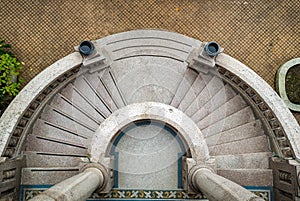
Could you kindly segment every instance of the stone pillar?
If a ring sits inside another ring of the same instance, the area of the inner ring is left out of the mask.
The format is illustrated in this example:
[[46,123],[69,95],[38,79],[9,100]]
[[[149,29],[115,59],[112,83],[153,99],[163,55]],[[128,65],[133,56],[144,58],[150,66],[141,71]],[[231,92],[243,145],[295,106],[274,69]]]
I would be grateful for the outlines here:
[[210,201],[265,201],[261,198],[252,193],[241,186],[225,178],[214,173],[209,168],[201,167],[197,167],[192,169],[190,176],[190,183],[193,188],[197,191],[201,191]]
[[32,201],[84,201],[91,196],[96,189],[101,188],[105,186],[107,182],[107,173],[105,169],[101,167],[102,168],[96,168],[100,166],[97,164],[91,165],[84,168],[83,172],[80,173],[57,184],[53,186],[41,194],[29,200]]

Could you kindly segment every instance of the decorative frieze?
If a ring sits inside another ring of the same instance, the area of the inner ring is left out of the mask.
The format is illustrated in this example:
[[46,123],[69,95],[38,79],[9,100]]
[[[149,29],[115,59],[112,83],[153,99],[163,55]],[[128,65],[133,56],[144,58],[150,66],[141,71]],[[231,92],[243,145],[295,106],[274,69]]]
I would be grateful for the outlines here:
[[[93,193],[91,197],[87,201],[106,200],[120,200],[124,201],[129,200],[139,200],[143,199],[150,200],[180,200],[184,199],[197,200],[208,200],[202,193],[196,194],[189,194],[182,190],[144,190],[118,189],[114,189],[107,194]],[[48,188],[39,187],[35,188],[23,186],[22,198],[21,201],[26,201],[32,198]],[[260,189],[250,189],[250,191],[267,201],[271,201],[271,195],[272,191],[269,189]]]

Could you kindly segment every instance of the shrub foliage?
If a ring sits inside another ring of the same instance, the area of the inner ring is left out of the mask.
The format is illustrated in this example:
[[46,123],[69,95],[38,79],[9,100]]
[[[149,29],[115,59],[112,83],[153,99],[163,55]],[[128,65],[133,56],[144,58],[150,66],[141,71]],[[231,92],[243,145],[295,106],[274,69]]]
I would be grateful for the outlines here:
[[5,43],[5,41],[1,39],[1,36],[0,38],[0,113],[19,92],[22,81],[23,82],[22,78],[19,77],[20,71],[23,68],[22,63],[18,62],[14,55],[9,51],[10,45]]

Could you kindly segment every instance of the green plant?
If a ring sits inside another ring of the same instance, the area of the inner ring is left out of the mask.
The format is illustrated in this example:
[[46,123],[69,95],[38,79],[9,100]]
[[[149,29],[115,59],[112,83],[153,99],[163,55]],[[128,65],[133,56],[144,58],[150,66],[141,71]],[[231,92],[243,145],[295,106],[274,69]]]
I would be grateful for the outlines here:
[[17,61],[14,57],[6,53],[7,54],[2,54],[0,57],[0,94],[4,95],[15,96],[18,94],[19,90],[21,84],[20,79],[15,79],[19,76],[19,72],[22,68],[22,67],[21,63]]
[[4,40],[0,37],[0,55],[2,55],[6,53],[10,54],[11,56],[11,52],[8,51],[8,49],[12,46],[10,44],[6,44]]
[[23,68],[22,63],[18,62],[16,58],[13,55],[13,54],[8,51],[8,48],[10,48],[10,45],[5,43],[0,36],[0,116],[2,111],[6,108],[9,103],[19,92],[21,84],[23,81],[23,79],[19,77],[20,71]]

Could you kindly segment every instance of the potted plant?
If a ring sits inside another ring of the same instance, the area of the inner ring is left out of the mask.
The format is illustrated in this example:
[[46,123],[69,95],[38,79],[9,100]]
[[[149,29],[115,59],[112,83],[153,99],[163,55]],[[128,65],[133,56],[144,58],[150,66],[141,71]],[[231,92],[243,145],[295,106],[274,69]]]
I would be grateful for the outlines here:
[[20,71],[23,68],[22,63],[17,61],[13,54],[9,51],[10,45],[5,43],[5,42],[0,36],[0,116],[1,116],[3,112],[12,100],[19,92],[21,85],[22,81],[23,82],[22,78],[19,77]]

